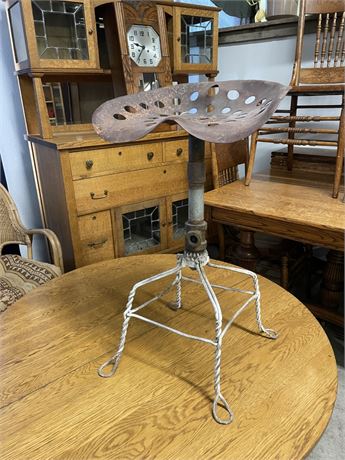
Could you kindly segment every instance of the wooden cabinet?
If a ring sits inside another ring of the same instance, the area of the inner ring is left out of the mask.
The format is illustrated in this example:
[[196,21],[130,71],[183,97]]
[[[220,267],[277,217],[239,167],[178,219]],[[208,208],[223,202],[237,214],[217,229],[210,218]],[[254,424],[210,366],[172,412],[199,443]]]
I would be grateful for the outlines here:
[[[93,112],[104,102],[118,96],[171,84],[174,72],[184,82],[190,73],[208,73],[210,78],[215,76],[217,62],[217,20],[218,8],[181,4],[164,0],[151,1],[113,0],[7,0],[7,10],[14,57],[21,93],[27,133],[44,225],[55,231],[62,244],[66,270],[111,258],[137,253],[178,251],[184,247],[184,225],[188,210],[187,189],[188,134],[171,123],[164,123],[146,137],[134,142],[119,144],[109,144],[96,135],[91,123]],[[207,152],[207,189],[212,185],[210,156]]]
[[[53,140],[43,140],[33,136],[29,137],[34,155],[34,162],[46,225],[58,234],[62,243],[66,270],[103,260],[138,253],[167,252],[182,250],[184,243],[184,223],[188,214],[188,186],[187,173],[188,151],[188,135],[184,130],[177,131],[153,133],[139,142],[113,145],[108,144],[96,136],[79,135],[77,140],[75,135],[57,137]],[[210,152],[206,150],[207,190],[211,188],[212,177]]]
[[45,69],[87,69],[99,67],[97,48],[96,28],[93,8],[89,0],[64,0],[60,1],[52,0],[48,1],[38,0],[8,0],[8,7],[9,21],[12,34],[16,65],[16,69],[20,71],[30,69],[35,71]]

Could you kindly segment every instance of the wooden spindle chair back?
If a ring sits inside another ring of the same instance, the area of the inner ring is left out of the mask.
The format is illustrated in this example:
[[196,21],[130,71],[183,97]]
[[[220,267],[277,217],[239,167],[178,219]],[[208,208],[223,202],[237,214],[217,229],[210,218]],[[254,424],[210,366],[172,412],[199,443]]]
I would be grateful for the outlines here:
[[[218,188],[235,181],[239,179],[239,175],[238,166],[244,163],[246,172],[247,171],[247,167],[249,155],[249,147],[248,138],[229,144],[209,144],[212,156],[212,164],[213,186],[214,188]],[[225,248],[226,244],[225,231],[223,224],[218,223],[216,226],[217,228],[219,247],[219,258],[223,261],[225,258]]]
[[[299,21],[294,71],[291,82],[292,87],[301,84],[321,84],[344,83],[345,79],[344,67],[345,59],[345,44],[344,40],[345,12],[345,2],[342,0],[302,0]],[[316,28],[312,67],[303,67],[303,47],[305,27],[305,19],[308,14],[317,15],[317,24]]]
[[239,179],[238,166],[242,164],[247,165],[249,153],[248,138],[229,144],[211,144],[213,183],[214,188],[218,188]]
[[[345,134],[345,110],[344,106],[345,70],[345,0],[301,0],[294,65],[290,85],[291,104],[289,110],[278,109],[275,115],[261,128],[252,137],[249,162],[245,184],[249,185],[251,178],[254,164],[257,142],[263,142],[287,145],[288,155],[288,169],[293,170],[294,146],[318,146],[336,148],[336,163],[332,197],[337,198],[339,191],[343,169]],[[312,64],[309,56],[306,60],[303,51],[306,15],[316,15],[316,27],[314,47],[312,51]],[[298,103],[298,97],[303,96],[318,96],[320,95],[328,96],[333,95],[340,95],[341,103],[330,103],[328,99],[325,104],[316,103],[307,105]],[[300,109],[317,109],[321,111],[316,114],[300,113]],[[280,133],[285,133],[285,137],[272,137]],[[329,123],[337,123],[337,128],[329,125]],[[305,125],[310,122],[315,124],[311,127]],[[276,126],[284,123],[288,126]],[[325,114],[324,109],[331,113]]]

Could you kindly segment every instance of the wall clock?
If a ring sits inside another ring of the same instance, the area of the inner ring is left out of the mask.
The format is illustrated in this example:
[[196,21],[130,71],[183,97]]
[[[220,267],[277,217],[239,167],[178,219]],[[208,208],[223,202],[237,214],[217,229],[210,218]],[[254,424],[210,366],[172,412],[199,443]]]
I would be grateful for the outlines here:
[[[102,7],[106,34],[106,39],[112,71],[115,95],[131,94],[172,84],[170,61],[165,16],[162,6],[154,2],[146,1],[124,1],[116,0],[112,3],[103,5]],[[113,13],[109,15],[109,8],[113,9]]]
[[162,56],[161,51],[160,37],[153,27],[141,25],[132,25],[127,32],[127,44],[130,57],[134,62],[134,63],[140,67],[157,67],[161,61]]

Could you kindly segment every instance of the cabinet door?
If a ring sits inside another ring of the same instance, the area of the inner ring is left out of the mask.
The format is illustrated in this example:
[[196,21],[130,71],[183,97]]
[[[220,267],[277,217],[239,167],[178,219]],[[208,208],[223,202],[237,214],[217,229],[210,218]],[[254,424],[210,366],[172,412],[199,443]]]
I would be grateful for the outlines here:
[[88,265],[93,263],[114,258],[113,230],[110,210],[96,213],[79,217],[78,218],[78,223],[81,254],[78,254],[76,258],[78,266]]
[[184,247],[185,227],[185,223],[188,219],[188,193],[184,192],[179,194],[176,194],[166,199],[167,213],[167,219],[168,249],[178,249]]
[[[29,58],[29,66],[33,69],[56,69],[60,70],[77,68],[82,69],[98,67],[97,44],[94,14],[90,1],[82,0],[22,0],[21,5],[21,15],[23,20]],[[18,71],[27,67],[27,62],[16,53],[17,67]],[[11,19],[11,12],[15,7],[15,3],[9,10],[10,22],[12,26],[13,41],[16,48],[16,30],[13,25],[13,19]],[[19,16],[18,10],[15,17]]]
[[141,253],[152,253],[161,251],[165,249],[167,245],[166,212],[165,199],[163,198],[119,207],[114,210],[114,214],[116,233],[116,243],[118,257],[131,255]]
[[185,71],[189,73],[205,73],[217,71],[218,26],[218,12],[216,11],[178,7],[174,7],[174,41],[173,45],[174,53],[174,67],[173,72]]

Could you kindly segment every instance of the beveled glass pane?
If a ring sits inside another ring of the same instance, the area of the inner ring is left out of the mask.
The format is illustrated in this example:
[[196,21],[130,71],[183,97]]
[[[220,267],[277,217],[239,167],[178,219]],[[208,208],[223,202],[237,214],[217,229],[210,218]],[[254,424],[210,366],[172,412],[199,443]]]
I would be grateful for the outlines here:
[[35,3],[37,7],[38,7],[43,11],[51,11],[51,2],[48,0],[36,0],[32,3]]
[[181,54],[182,62],[189,64],[208,64],[212,62],[212,55],[213,35],[214,31],[212,18],[207,18],[195,16],[183,15],[181,17]]
[[[34,18],[37,44],[40,57],[46,59],[64,59],[85,60],[89,59],[88,47],[84,11],[83,3],[60,1],[45,1],[33,0],[32,5]],[[39,40],[42,36],[45,40],[45,44]]]
[[182,200],[177,200],[172,203],[172,210],[173,232],[173,240],[177,240],[185,236],[185,223],[188,219],[188,199],[184,199]]
[[52,13],[44,13],[44,18],[48,43],[48,47],[69,48],[76,48],[76,36],[74,24],[74,16],[70,14]]
[[58,55],[57,50],[56,48],[46,48],[42,54],[41,55],[42,58],[49,59],[58,59]]
[[71,59],[71,53],[69,49],[67,48],[58,48],[58,53],[59,59]]
[[38,7],[34,1],[32,4],[32,8],[33,16],[34,20],[42,21],[43,19],[42,12],[41,8]]
[[81,25],[77,25],[76,28],[77,37],[80,39],[86,39],[86,33],[85,26]]
[[84,11],[83,9],[80,5],[79,7],[75,13],[75,19],[76,25],[86,26],[85,25]]
[[39,55],[42,55],[46,49],[47,48],[46,39],[44,38],[39,38],[39,36],[36,40],[37,42],[37,46]]
[[35,29],[36,38],[37,37],[45,37],[45,33],[44,26],[43,22],[39,21],[34,21]]
[[64,9],[65,3],[66,2],[60,1],[52,1],[52,10],[54,11],[65,12],[65,7]]
[[160,245],[160,229],[159,206],[146,208],[133,212],[122,214],[124,244],[125,248],[125,255],[133,254],[139,252],[144,251],[153,247]]
[[65,6],[65,8],[66,12],[74,14],[75,13],[80,9],[82,9],[82,4],[78,3],[68,2],[64,2]]
[[23,20],[22,16],[20,3],[18,2],[13,5],[9,10],[9,15],[14,46],[15,55],[17,63],[25,61],[28,59],[26,44],[23,26]]

